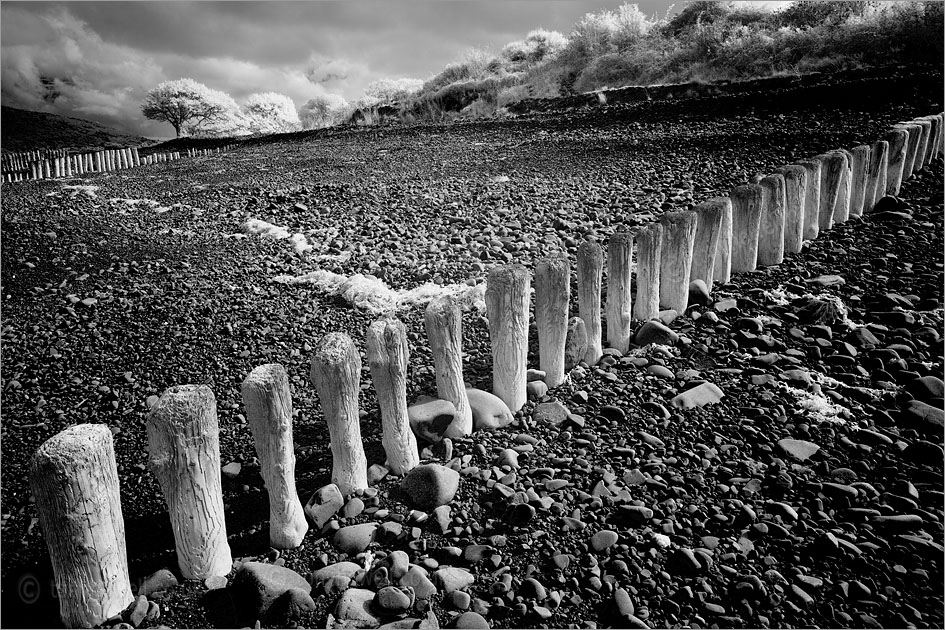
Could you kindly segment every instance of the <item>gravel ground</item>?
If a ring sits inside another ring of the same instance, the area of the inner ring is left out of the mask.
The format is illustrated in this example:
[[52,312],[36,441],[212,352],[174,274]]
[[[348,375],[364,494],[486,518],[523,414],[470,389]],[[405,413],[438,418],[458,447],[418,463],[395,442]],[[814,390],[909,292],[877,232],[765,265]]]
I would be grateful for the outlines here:
[[[4,186],[2,209],[2,516],[4,624],[40,627],[57,623],[49,562],[26,479],[28,458],[43,441],[74,422],[105,423],[114,433],[133,584],[163,566],[177,570],[162,494],[146,466],[146,399],[177,383],[209,384],[218,399],[222,463],[242,462],[241,473],[223,483],[233,557],[275,560],[304,575],[341,557],[328,540],[313,530],[299,549],[277,554],[267,547],[267,503],[238,386],[255,365],[279,361],[289,372],[293,390],[298,487],[303,500],[330,480],[330,454],[308,366],[313,344],[326,332],[345,331],[363,348],[364,329],[376,317],[308,287],[274,283],[271,278],[323,269],[342,274],[373,273],[396,289],[427,282],[478,282],[497,261],[525,262],[577,245],[728,191],[753,175],[832,149],[873,142],[893,123],[941,110],[941,94],[909,93],[863,101],[803,104],[753,95],[633,104],[449,126],[336,129],[245,147],[230,153],[70,181],[43,181]],[[918,377],[942,375],[942,161],[903,186],[902,205],[911,222],[849,221],[776,268],[737,277],[712,295],[716,302],[672,323],[680,342],[608,359],[526,407],[508,429],[452,441],[464,475],[445,535],[391,496],[396,480],[382,479],[367,511],[328,527],[371,521],[403,524],[403,535],[375,544],[378,551],[406,550],[415,563],[464,566],[475,575],[470,606],[496,626],[541,627],[646,624],[652,627],[942,627],[942,454],[940,430],[909,410],[913,398],[941,407],[941,395]],[[223,623],[200,583],[185,583],[164,595],[158,625],[198,627]],[[436,390],[419,307],[400,311],[410,342],[409,400]],[[489,390],[491,362],[485,323],[474,311],[464,316],[465,375],[470,384]],[[308,234],[315,251],[303,258],[285,241],[233,237],[250,217]],[[365,360],[361,395],[362,428],[369,464],[383,462],[378,411]],[[672,408],[672,397],[707,380],[726,394],[718,404],[687,410]],[[822,324],[811,320],[808,294],[832,294],[846,306],[846,319],[831,310]],[[321,596],[298,623],[322,627],[337,597]],[[819,445],[811,459],[798,460],[778,443],[785,437]],[[457,614],[456,601],[440,593],[430,601],[442,626]],[[508,521],[510,503],[531,503],[528,522]],[[556,425],[547,419],[556,400],[576,418]],[[496,456],[517,446],[519,467],[502,468]],[[844,284],[811,279],[839,274]]]

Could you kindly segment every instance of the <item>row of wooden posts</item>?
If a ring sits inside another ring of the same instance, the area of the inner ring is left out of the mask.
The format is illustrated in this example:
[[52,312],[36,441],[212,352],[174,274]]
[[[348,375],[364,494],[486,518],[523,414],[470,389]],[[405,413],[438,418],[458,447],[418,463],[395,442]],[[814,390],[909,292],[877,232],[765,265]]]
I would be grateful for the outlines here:
[[[140,156],[137,147],[120,149],[112,149],[80,154],[71,154],[62,150],[52,155],[26,161],[22,156],[33,154],[18,154],[9,160],[4,155],[3,170],[3,183],[29,180],[73,177],[96,172],[106,172],[179,160],[182,156],[181,152],[163,152]],[[209,149],[187,149],[183,155],[189,157],[196,157],[230,150],[235,145],[227,145]]]
[[[584,360],[594,366],[603,355],[602,307],[606,311],[608,344],[625,352],[630,347],[631,321],[656,318],[660,308],[686,311],[691,282],[728,282],[732,273],[780,263],[785,252],[799,252],[804,241],[872,208],[883,195],[897,195],[902,181],[945,150],[945,120],[941,114],[898,124],[878,143],[822,154],[734,189],[729,197],[708,200],[691,211],[670,212],[635,233],[615,233],[606,250],[608,290],[605,304],[601,299],[605,251],[596,241],[587,241],[577,249],[578,318],[569,319],[570,263],[565,253],[540,259],[535,268],[535,317],[538,331],[539,365],[549,388],[564,382],[567,333],[577,319],[586,330],[588,342]],[[97,625],[125,608],[132,601],[112,434],[104,425],[84,424],[69,428],[46,441],[31,459],[30,481],[55,572],[63,622],[72,627]],[[162,488],[174,534],[179,568],[186,579],[200,579],[229,573],[232,562],[224,518],[216,405],[213,392],[206,386],[183,385],[167,389],[149,413],[147,423],[149,466]],[[280,364],[255,367],[240,388],[270,504],[270,544],[279,549],[299,546],[309,527],[296,489],[291,400],[288,375]],[[367,488],[367,466],[359,425],[360,352],[345,333],[329,333],[316,344],[309,371],[329,430],[333,481],[345,495]],[[493,392],[515,413],[525,404],[531,274],[523,265],[511,264],[490,270],[485,296],[493,361]],[[380,409],[383,444],[391,472],[401,476],[419,463],[417,444],[407,418],[406,377],[409,354],[404,323],[387,316],[371,324],[366,335],[366,353]],[[462,371],[462,315],[453,297],[441,296],[428,304],[423,318],[434,362],[438,396],[455,404],[461,434],[471,434],[474,422]],[[636,248],[636,300],[631,299],[631,272],[634,244]]]
[[5,153],[0,158],[0,168],[3,172],[28,169],[28,164],[31,162],[48,158],[67,156],[68,149],[40,149],[30,151]]

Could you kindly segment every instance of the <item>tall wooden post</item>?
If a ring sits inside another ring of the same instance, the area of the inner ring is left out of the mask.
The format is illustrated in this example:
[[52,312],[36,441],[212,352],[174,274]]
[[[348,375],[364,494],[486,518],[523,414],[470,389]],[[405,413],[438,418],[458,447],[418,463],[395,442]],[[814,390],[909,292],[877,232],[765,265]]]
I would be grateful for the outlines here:
[[783,167],[777,171],[784,178],[785,188],[784,223],[784,253],[799,253],[802,249],[807,188],[807,170],[804,166],[796,164]]
[[680,314],[684,313],[688,305],[690,275],[693,253],[697,219],[695,213],[691,211],[664,212],[659,221],[662,227],[661,259],[660,268],[660,303],[662,307],[675,310]]
[[296,459],[294,449],[292,425],[293,408],[288,375],[281,364],[266,364],[253,369],[242,383],[241,391],[246,411],[246,417],[252,431],[262,476],[269,495],[270,517],[269,521],[270,545],[278,549],[293,549],[300,545],[308,529],[308,524],[296,489],[295,476]]
[[530,274],[524,266],[512,264],[493,268],[488,275],[485,297],[493,357],[493,393],[505,402],[513,413],[519,410],[526,403],[528,333]]
[[458,414],[462,420],[451,424],[445,437],[455,438],[470,435],[473,429],[473,418],[463,378],[462,353],[462,315],[459,307],[451,296],[445,295],[433,299],[426,308],[424,318],[426,331],[433,356],[437,387],[437,394],[440,399],[452,402]]
[[606,304],[608,344],[624,353],[628,351],[631,337],[631,317],[632,313],[631,276],[633,249],[633,235],[627,232],[618,232],[611,237],[608,244],[607,272],[608,286]]
[[755,270],[757,266],[757,252],[762,206],[762,189],[760,185],[750,184],[737,187],[731,191],[733,232],[732,241],[732,272],[750,272]]
[[366,336],[367,356],[381,414],[382,426],[382,442],[387,458],[387,464],[395,475],[403,475],[420,463],[416,439],[410,426],[407,409],[406,377],[409,352],[404,324],[396,318],[386,318],[374,322],[369,328]]
[[584,360],[590,366],[595,366],[602,356],[601,298],[603,259],[603,252],[601,246],[595,241],[587,240],[579,247],[577,253],[577,279],[579,310],[579,315],[585,324],[588,341],[587,349]]
[[360,390],[361,359],[350,337],[343,333],[328,333],[317,344],[311,363],[310,379],[317,389],[322,410],[329,431],[333,463],[332,481],[346,496],[368,488],[367,467],[360,430],[358,397]]
[[231,569],[232,559],[227,540],[222,494],[218,426],[215,398],[209,387],[201,385],[185,385],[167,388],[150,412],[147,421],[149,464],[164,493],[174,534],[180,570],[186,579],[204,579],[208,577],[226,575]]
[[871,152],[871,148],[865,145],[861,145],[854,148],[852,152],[852,176],[851,199],[849,212],[851,216],[859,217],[863,214],[866,194],[866,185],[869,172],[869,167]]
[[653,223],[638,231],[635,236],[637,248],[636,295],[633,314],[634,319],[645,321],[659,317],[660,272],[662,239],[662,226],[658,223]]
[[565,352],[568,326],[570,294],[570,267],[568,257],[564,254],[555,254],[539,260],[536,266],[535,277],[535,314],[539,345],[539,367],[546,375],[544,380],[549,389],[558,386],[565,381]]
[[731,201],[729,197],[712,198],[697,205],[694,210],[697,215],[697,223],[690,274],[690,282],[702,278],[710,292],[713,290],[714,277],[719,241],[723,218],[727,209],[729,216],[731,212]]

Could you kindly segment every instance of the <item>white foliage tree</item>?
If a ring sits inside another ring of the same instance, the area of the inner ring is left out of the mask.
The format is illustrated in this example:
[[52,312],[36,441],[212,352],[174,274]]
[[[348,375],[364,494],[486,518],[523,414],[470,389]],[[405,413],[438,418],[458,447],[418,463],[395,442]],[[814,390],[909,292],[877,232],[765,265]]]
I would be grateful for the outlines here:
[[177,137],[181,135],[183,129],[198,131],[204,126],[213,124],[238,111],[238,107],[231,97],[223,92],[212,89],[190,78],[182,78],[177,80],[164,82],[149,91],[141,105],[142,114],[147,118],[169,123],[173,126]]
[[301,125],[298,113],[292,100],[288,96],[273,92],[251,94],[244,106],[244,116],[251,133],[276,133],[292,131],[299,129]]
[[318,95],[308,101],[299,109],[298,113],[303,129],[314,129],[329,126],[337,122],[348,106],[347,101],[339,95],[326,92]]
[[374,81],[366,86],[362,101],[370,103],[377,103],[379,104],[397,102],[415,94],[423,88],[424,81],[419,79],[406,78],[392,79],[385,78]]

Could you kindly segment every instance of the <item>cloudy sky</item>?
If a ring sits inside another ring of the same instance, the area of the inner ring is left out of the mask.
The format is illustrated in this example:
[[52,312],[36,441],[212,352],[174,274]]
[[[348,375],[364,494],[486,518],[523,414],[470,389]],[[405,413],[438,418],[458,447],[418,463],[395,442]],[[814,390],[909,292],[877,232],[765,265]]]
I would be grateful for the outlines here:
[[[274,91],[288,95],[298,107],[321,92],[336,93],[351,101],[359,97],[367,83],[379,78],[428,78],[475,46],[496,52],[507,42],[520,39],[536,26],[568,33],[584,13],[616,8],[623,0],[453,0],[402,0],[398,1],[361,0],[309,2],[256,1],[240,2],[1,2],[0,11],[0,52],[3,105],[91,119],[149,137],[171,137],[169,125],[143,119],[138,105],[148,90],[165,80],[189,77],[232,96],[239,104],[254,92]],[[672,4],[669,0],[638,0],[643,12],[664,14]]]

